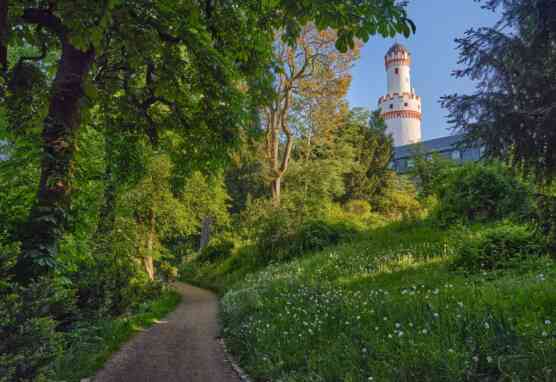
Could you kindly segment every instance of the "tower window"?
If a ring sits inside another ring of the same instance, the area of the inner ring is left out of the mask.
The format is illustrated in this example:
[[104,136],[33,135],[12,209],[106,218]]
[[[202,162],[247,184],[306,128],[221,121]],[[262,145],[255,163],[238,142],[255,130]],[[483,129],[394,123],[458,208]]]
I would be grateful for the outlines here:
[[404,106],[407,107],[408,105],[407,101],[405,104],[404,102]]
[[395,68],[395,74],[399,74],[399,68]]
[[393,109],[393,104],[390,104],[390,109]]

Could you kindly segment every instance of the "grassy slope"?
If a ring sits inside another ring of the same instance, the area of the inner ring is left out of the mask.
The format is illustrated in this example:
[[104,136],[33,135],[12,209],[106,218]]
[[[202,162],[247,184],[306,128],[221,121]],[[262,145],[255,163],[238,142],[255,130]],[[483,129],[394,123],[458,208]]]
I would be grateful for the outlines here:
[[102,367],[112,354],[116,351],[137,332],[153,325],[157,320],[162,318],[175,309],[182,297],[175,291],[165,291],[160,298],[147,303],[135,314],[117,319],[98,322],[81,330],[76,331],[76,336],[79,336],[78,341],[71,341],[75,344],[64,353],[63,358],[56,363],[56,380],[63,381],[79,381],[84,378],[94,375],[97,370]]
[[550,259],[541,259],[514,271],[467,276],[450,270],[455,232],[441,232],[425,226],[392,227],[374,231],[366,239],[332,248],[284,264],[272,265],[251,274],[258,266],[243,254],[217,264],[190,267],[189,279],[225,292],[222,300],[224,331],[230,346],[252,377],[286,381],[392,381],[525,380],[556,381],[556,266]]

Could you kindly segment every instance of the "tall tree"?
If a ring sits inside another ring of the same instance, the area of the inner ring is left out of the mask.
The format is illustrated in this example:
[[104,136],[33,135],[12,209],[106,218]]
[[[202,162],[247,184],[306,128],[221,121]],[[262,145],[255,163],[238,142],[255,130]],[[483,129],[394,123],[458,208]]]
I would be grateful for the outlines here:
[[352,167],[345,177],[346,191],[343,197],[344,201],[351,200],[367,200],[372,206],[376,206],[378,196],[382,194],[389,184],[388,180],[389,166],[393,153],[392,139],[385,134],[386,126],[378,111],[373,112],[360,108],[355,108],[351,110],[346,128],[343,133],[345,138],[354,148],[354,162]]
[[480,142],[486,146],[485,156],[505,159],[516,167],[522,168],[535,174],[540,182],[550,182],[556,174],[556,130],[554,124],[556,117],[556,2],[552,0],[484,0],[484,8],[491,10],[501,9],[501,18],[495,26],[468,30],[464,38],[456,39],[460,53],[460,62],[465,68],[455,71],[456,78],[467,77],[477,81],[476,91],[469,95],[452,94],[443,98],[442,103],[449,111],[454,129],[466,133],[468,143]]
[[[46,272],[55,266],[58,243],[64,231],[72,192],[71,182],[77,132],[82,124],[83,112],[88,110],[98,96],[95,78],[108,72],[119,84],[102,97],[116,97],[120,108],[129,118],[137,130],[145,133],[156,145],[160,126],[167,126],[191,133],[183,152],[187,154],[202,152],[206,147],[214,147],[213,153],[224,153],[248,114],[241,96],[242,73],[262,75],[269,62],[274,29],[284,29],[284,39],[294,43],[303,25],[313,20],[320,29],[332,27],[338,30],[337,46],[345,51],[356,37],[366,39],[377,32],[391,36],[398,32],[410,33],[414,26],[406,17],[404,8],[393,1],[377,2],[373,0],[330,2],[281,0],[267,3],[256,0],[223,2],[207,0],[202,2],[159,0],[147,2],[140,0],[103,0],[99,1],[77,0],[23,0],[16,2],[2,1],[0,9],[0,66],[9,79],[19,72],[6,67],[6,55],[13,46],[29,44],[39,52],[32,60],[40,62],[48,52],[54,52],[60,56],[47,96],[48,110],[43,122],[41,141],[42,152],[40,180],[36,199],[30,212],[17,269],[22,279],[29,279]],[[192,86],[196,90],[186,97]]]
[[[265,110],[264,127],[266,132],[265,145],[273,204],[279,207],[281,196],[281,184],[290,162],[296,133],[292,124],[292,115],[294,107],[304,108],[304,114],[309,116],[308,121],[315,119],[310,116],[314,113],[319,100],[323,100],[324,96],[330,95],[335,91],[319,85],[319,81],[331,83],[344,75],[346,69],[353,56],[353,52],[341,53],[336,49],[337,34],[332,30],[318,31],[314,25],[310,24],[304,27],[293,47],[281,41],[281,36],[277,35],[277,41],[275,45],[276,66],[275,71],[274,94],[272,102]],[[311,129],[315,127],[306,124],[307,139],[311,142]],[[338,66],[338,73],[334,73],[334,66]],[[334,84],[337,93],[338,85]],[[304,101],[299,100],[304,97]],[[326,79],[327,74],[330,78]]]

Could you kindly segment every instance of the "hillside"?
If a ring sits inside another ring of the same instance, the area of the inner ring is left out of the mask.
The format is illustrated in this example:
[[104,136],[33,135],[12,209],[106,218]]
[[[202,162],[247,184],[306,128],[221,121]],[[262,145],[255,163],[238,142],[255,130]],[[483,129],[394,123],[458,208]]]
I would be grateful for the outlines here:
[[538,380],[556,381],[556,264],[546,256],[521,262],[519,266],[499,271],[473,273],[455,269],[453,265],[457,248],[490,227],[458,228],[446,231],[422,224],[395,224],[374,230],[350,242],[299,257],[289,262],[269,265],[258,269],[250,255],[241,253],[210,263],[191,263],[186,270],[190,281],[214,286],[222,292],[222,317],[226,340],[242,365],[256,380],[291,381],[382,381]]

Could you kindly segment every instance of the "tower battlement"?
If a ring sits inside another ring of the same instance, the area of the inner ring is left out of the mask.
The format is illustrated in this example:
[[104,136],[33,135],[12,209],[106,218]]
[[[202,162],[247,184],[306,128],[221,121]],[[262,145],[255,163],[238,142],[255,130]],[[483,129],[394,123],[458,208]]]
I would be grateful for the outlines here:
[[396,43],[388,51],[385,56],[385,67],[387,74],[387,81],[388,83],[387,94],[379,98],[378,103],[381,114],[385,120],[387,127],[387,133],[393,136],[394,146],[401,146],[421,141],[421,98],[415,94],[414,90],[411,86],[411,55],[407,49],[400,44]]

